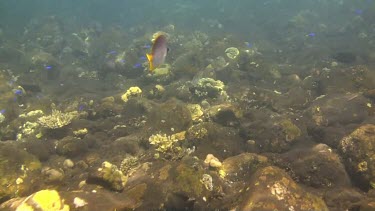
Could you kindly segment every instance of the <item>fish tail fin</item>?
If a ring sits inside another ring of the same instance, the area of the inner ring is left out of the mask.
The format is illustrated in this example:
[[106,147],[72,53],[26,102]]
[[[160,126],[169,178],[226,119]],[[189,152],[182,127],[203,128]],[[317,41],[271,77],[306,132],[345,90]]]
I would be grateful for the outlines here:
[[150,71],[154,70],[153,61],[153,55],[151,54],[146,54],[147,58],[149,62],[149,67]]

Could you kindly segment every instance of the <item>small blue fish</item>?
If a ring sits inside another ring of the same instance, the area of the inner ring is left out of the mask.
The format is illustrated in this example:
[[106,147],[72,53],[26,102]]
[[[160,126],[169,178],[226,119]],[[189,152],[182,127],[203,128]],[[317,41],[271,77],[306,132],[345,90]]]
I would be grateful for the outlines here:
[[356,9],[355,12],[355,14],[360,15],[364,14],[363,13],[363,10],[361,9]]
[[315,37],[316,35],[316,33],[312,32],[308,34],[305,36],[311,37]]
[[23,93],[23,91],[19,89],[15,90],[14,89],[14,94],[17,95],[22,95]]
[[78,111],[83,111],[85,109],[85,105],[81,105],[78,107]]
[[138,68],[142,67],[142,64],[141,63],[137,63],[133,65],[133,68]]
[[125,59],[121,59],[120,62],[120,63],[125,64],[126,60]]
[[146,61],[148,59],[144,56],[141,56],[139,59],[143,61]]
[[4,109],[0,110],[1,115],[2,114],[5,114],[6,110],[7,109]]
[[44,65],[45,69],[47,70],[51,70],[53,67],[50,65]]

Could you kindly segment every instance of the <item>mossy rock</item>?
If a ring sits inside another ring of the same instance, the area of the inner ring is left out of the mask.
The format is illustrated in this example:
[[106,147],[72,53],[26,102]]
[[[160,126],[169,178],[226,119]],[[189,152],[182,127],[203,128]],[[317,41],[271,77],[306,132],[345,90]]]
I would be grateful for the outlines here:
[[149,114],[148,120],[146,124],[147,128],[152,128],[154,131],[162,133],[170,133],[172,129],[174,132],[178,132],[186,130],[192,123],[191,115],[189,109],[181,102],[175,99],[173,99],[161,104],[153,107]]
[[324,201],[320,197],[308,192],[301,186],[294,182],[286,172],[274,166],[270,166],[258,170],[252,177],[244,195],[246,195],[242,203],[237,210],[290,210],[292,206],[294,210],[312,210],[329,211]]
[[11,197],[22,195],[29,192],[32,186],[27,185],[33,174],[32,173],[41,168],[41,164],[37,158],[22,149],[17,148],[17,146],[12,144],[6,143],[2,143],[0,146],[0,202],[1,202]]
[[345,160],[345,164],[350,174],[355,177],[357,183],[362,189],[367,190],[375,187],[375,165],[373,161],[375,157],[375,124],[366,124],[356,129],[349,135],[343,138],[340,142],[340,149],[343,156]]
[[183,192],[193,196],[198,196],[203,192],[204,188],[204,187],[200,180],[202,179],[203,171],[204,170],[197,170],[192,167],[185,164],[181,164],[176,167],[175,171],[176,175],[175,180],[175,188],[174,192]]

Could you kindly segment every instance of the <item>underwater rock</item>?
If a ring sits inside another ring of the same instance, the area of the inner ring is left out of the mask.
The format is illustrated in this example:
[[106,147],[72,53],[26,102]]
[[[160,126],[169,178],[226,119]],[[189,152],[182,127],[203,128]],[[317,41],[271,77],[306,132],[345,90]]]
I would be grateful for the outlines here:
[[154,105],[148,115],[148,119],[146,123],[146,127],[151,129],[151,131],[159,131],[159,133],[165,133],[169,134],[171,132],[178,132],[186,130],[191,124],[192,120],[190,112],[183,103],[175,99],[171,99],[164,103],[158,105]]
[[364,97],[365,96],[373,100],[375,100],[375,89],[370,89],[372,90],[368,90],[364,93]]
[[203,56],[201,51],[189,51],[181,53],[175,60],[173,64],[174,69],[174,73],[175,73],[177,77],[184,76],[193,76],[204,68],[205,63],[204,56]]
[[87,151],[88,147],[88,144],[86,140],[81,139],[69,136],[67,136],[57,142],[56,151],[59,155],[62,155],[70,157],[74,157],[82,154]]
[[[251,119],[247,119],[242,121],[241,126],[241,135],[245,138],[251,142],[254,142],[251,147],[256,151],[260,150],[266,152],[283,152],[289,150],[294,144],[303,139],[305,132],[302,127],[295,125],[300,122],[290,120],[292,119],[274,115],[270,111],[262,109],[263,110],[255,110],[252,112],[245,115],[251,116]],[[267,115],[272,115],[272,118],[271,118]]]
[[6,142],[0,143],[0,203],[12,197],[27,194],[32,190],[33,186],[31,183],[33,181],[35,185],[39,181],[38,177],[34,177],[40,172],[38,171],[41,167],[41,164],[38,159],[21,148],[17,145]]
[[337,95],[325,95],[318,98],[311,104],[309,109],[307,110],[307,114],[312,120],[316,126],[323,126],[344,125],[360,123],[365,120],[368,115],[366,108],[367,99],[359,94],[339,94]]
[[357,59],[357,57],[354,53],[350,52],[339,52],[335,54],[334,53],[333,58],[339,62],[343,63],[348,64],[354,63]]
[[117,115],[118,114],[120,114],[123,109],[123,105],[120,103],[118,103],[116,102],[114,97],[112,96],[108,96],[110,97],[106,97],[100,100],[100,104],[95,107],[95,116],[98,117],[102,117],[104,118]]
[[112,144],[114,149],[123,151],[123,154],[137,155],[137,154],[141,153],[142,149],[140,145],[141,145],[140,140],[142,140],[142,138],[140,134],[133,134],[126,136],[117,138]]
[[225,178],[230,180],[231,181],[235,182],[240,181],[247,181],[250,176],[260,168],[266,167],[266,166],[270,165],[268,160],[267,157],[255,154],[256,153],[242,153],[240,154],[235,156],[229,157],[223,161],[223,165],[222,169],[225,174]]
[[41,173],[43,177],[45,182],[51,184],[57,184],[63,181],[64,177],[64,176],[63,172],[49,167],[44,167],[41,171]]
[[231,127],[225,127],[213,122],[203,122],[192,126],[187,130],[186,135],[186,141],[196,147],[194,154],[202,159],[206,157],[207,154],[214,154],[217,158],[221,159],[229,157],[243,152],[244,147],[244,143],[242,138],[238,135],[238,130]]
[[222,104],[210,107],[207,112],[209,117],[214,121],[224,126],[238,126],[239,124],[239,120],[242,116],[242,111],[236,106],[232,104],[226,103],[227,104]]
[[52,55],[48,53],[41,50],[35,50],[37,51],[31,53],[28,58],[31,66],[32,72],[35,74],[27,76],[32,77],[37,81],[40,81],[40,79],[45,80],[53,80],[58,79],[58,78],[60,74],[60,66],[61,66],[57,59]]
[[210,72],[206,70],[211,70],[218,71],[222,70],[229,65],[228,61],[227,63],[224,57],[220,56],[219,57],[215,57],[217,58],[211,60],[209,65],[205,68],[205,71],[208,72]]
[[175,192],[182,191],[187,193],[191,196],[199,196],[203,191],[204,187],[202,183],[201,184],[201,179],[203,175],[203,171],[202,169],[198,169],[198,170],[187,165],[188,164],[181,163],[174,169],[175,173],[175,177],[173,178],[175,186]]
[[338,187],[336,188],[330,188],[324,195],[324,199],[327,205],[330,209],[331,210],[349,210],[358,208],[358,204],[364,204],[360,202],[363,201],[364,196],[362,192],[356,188],[352,187]]
[[272,209],[283,210],[312,210],[329,211],[324,201],[314,194],[308,192],[291,179],[287,173],[277,167],[269,166],[256,171],[251,178],[246,192],[243,193],[245,196],[241,204],[236,208],[240,210],[269,210],[271,206]]
[[375,154],[373,150],[375,147],[375,125],[371,124],[366,124],[361,126],[356,129],[350,134],[344,137],[340,142],[339,148],[343,157],[345,161],[345,166],[349,169],[349,174],[355,178],[355,182],[361,189],[367,190],[375,187],[375,165],[373,161],[372,161]]
[[115,191],[121,192],[124,188],[127,182],[127,176],[126,176],[114,165],[106,161],[102,163],[102,167],[93,172],[90,173],[86,181],[89,184],[95,184],[103,186]]
[[333,149],[324,144],[319,144],[310,148],[294,149],[281,155],[281,159],[279,165],[288,168],[292,171],[295,178],[298,178],[298,181],[309,186],[317,188],[326,188],[349,187],[351,184],[350,179],[342,162],[338,154],[335,153]]
[[55,150],[55,145],[53,140],[41,140],[34,138],[35,139],[30,139],[25,142],[22,142],[21,145],[22,149],[23,148],[29,153],[37,157],[40,161],[44,161],[48,160]]
[[65,159],[63,163],[63,167],[66,169],[73,168],[74,166],[74,162],[70,159]]

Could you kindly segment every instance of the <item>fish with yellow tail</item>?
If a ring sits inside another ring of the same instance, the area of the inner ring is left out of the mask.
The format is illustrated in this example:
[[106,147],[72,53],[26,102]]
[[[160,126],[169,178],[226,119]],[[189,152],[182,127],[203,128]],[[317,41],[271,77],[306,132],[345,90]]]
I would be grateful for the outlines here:
[[152,47],[151,52],[150,54],[146,54],[149,64],[149,68],[150,72],[159,67],[160,67],[160,65],[164,64],[167,53],[169,49],[167,47],[167,35],[164,33],[157,33],[153,36],[156,38],[154,38]]

